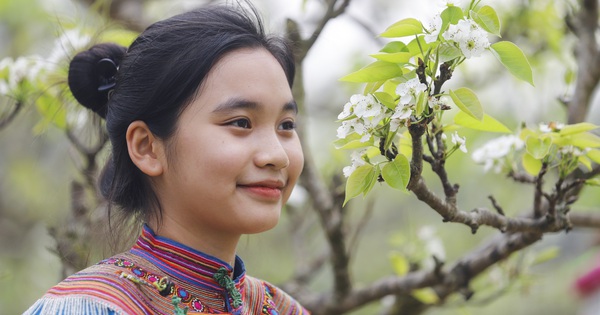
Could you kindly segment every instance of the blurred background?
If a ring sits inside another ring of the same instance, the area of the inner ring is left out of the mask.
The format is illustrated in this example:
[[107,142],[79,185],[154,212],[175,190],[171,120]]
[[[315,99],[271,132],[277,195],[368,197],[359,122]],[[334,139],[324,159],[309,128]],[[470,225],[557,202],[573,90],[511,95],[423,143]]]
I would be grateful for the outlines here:
[[[47,290],[63,278],[64,271],[55,249],[57,245],[48,228],[61,230],[72,206],[72,180],[81,176],[81,157],[62,130],[49,122],[36,105],[26,103],[9,125],[0,130],[0,315],[21,313]],[[503,21],[503,38],[517,43],[529,57],[534,69],[535,88],[517,81],[508,75],[489,53],[465,65],[449,84],[453,86],[468,86],[477,92],[486,112],[515,131],[521,124],[535,125],[541,122],[564,121],[565,114],[558,98],[568,94],[570,87],[568,77],[574,66],[571,38],[565,35],[563,19],[570,1],[530,0],[489,1],[484,2],[495,7]],[[395,21],[408,17],[426,20],[443,7],[442,1],[376,0],[352,0],[347,13],[329,22],[304,62],[306,97],[306,133],[309,147],[324,177],[332,177],[349,163],[348,153],[334,150],[332,143],[336,140],[337,116],[350,95],[361,91],[361,86],[340,82],[339,78],[371,62],[369,54],[377,52],[386,41],[376,36]],[[599,238],[596,230],[575,230],[547,237],[541,243],[514,255],[507,261],[497,265],[474,283],[476,295],[468,304],[457,297],[441,307],[430,310],[428,314],[576,314],[581,301],[573,290],[573,280],[595,265]],[[443,224],[440,217],[411,195],[380,186],[365,200],[358,198],[348,206],[350,220],[358,224],[363,220],[366,209],[373,209],[357,244],[352,272],[356,284],[360,285],[394,273],[394,257],[423,255],[423,246],[437,247],[450,263],[498,232],[483,227],[475,236],[463,225]],[[130,1],[132,8],[124,8],[120,20],[111,19],[101,11],[102,1],[80,0],[0,0],[0,57],[38,56],[48,59],[62,47],[64,54],[72,56],[72,47],[56,40],[71,31],[85,29],[91,37],[113,28],[128,28],[135,32],[152,22],[201,5],[207,1],[160,0]],[[447,164],[451,180],[461,185],[459,204],[463,210],[489,205],[488,195],[493,195],[509,215],[516,215],[531,206],[532,187],[519,185],[501,175],[486,172],[472,161],[470,153],[496,135],[469,131],[460,131],[469,137],[468,153],[457,152]],[[300,244],[289,236],[294,223],[285,213],[279,225],[267,233],[244,237],[239,247],[239,254],[246,262],[249,274],[279,284],[290,278],[299,262],[293,254],[297,245],[318,253],[326,246],[316,219],[308,220],[306,237]],[[320,0],[253,0],[272,32],[283,31],[287,17],[297,20],[305,37],[313,30],[324,9]],[[586,190],[572,211],[598,211],[600,196],[597,190]],[[330,270],[322,270],[312,285],[315,292],[324,291],[331,286]],[[92,248],[87,262],[91,264],[105,256],[106,248]],[[13,100],[0,97],[0,116],[9,110]],[[377,314],[380,304],[372,304],[354,314]],[[587,121],[600,124],[598,106],[594,106]],[[300,186],[291,202],[301,205],[305,197]],[[438,183],[430,176],[429,182]]]

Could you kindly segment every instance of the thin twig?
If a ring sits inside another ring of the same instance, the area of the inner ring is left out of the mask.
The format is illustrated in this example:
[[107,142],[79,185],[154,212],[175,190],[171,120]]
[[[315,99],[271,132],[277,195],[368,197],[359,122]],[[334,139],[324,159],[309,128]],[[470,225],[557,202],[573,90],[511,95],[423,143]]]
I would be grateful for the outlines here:
[[13,108],[11,112],[9,112],[6,116],[1,119],[0,120],[0,130],[4,129],[9,124],[12,122],[23,107],[23,106],[22,102],[18,101],[16,101]]

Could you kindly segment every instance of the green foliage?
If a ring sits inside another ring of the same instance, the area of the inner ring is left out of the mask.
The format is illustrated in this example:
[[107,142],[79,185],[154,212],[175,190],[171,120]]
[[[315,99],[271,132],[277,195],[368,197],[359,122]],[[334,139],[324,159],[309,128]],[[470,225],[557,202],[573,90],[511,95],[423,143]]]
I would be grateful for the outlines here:
[[498,16],[495,10],[491,6],[486,5],[481,8],[476,12],[470,10],[470,14],[476,23],[489,33],[495,35],[500,36],[501,30],[501,24]]
[[367,164],[359,167],[350,175],[346,183],[346,194],[344,202],[344,205],[351,199],[361,194],[365,195],[371,190],[375,183],[377,178],[378,172],[375,166]]
[[395,64],[390,62],[377,61],[363,68],[340,79],[340,80],[350,82],[362,83],[367,82],[376,82],[386,80],[397,77],[402,75],[402,69]]
[[482,120],[477,119],[472,116],[467,114],[463,110],[454,116],[454,123],[461,126],[471,129],[476,130],[489,132],[506,133],[513,133],[510,129],[503,124],[492,117],[484,113]]
[[509,71],[512,74],[517,78],[529,83],[534,86],[532,70],[528,60],[519,47],[512,43],[507,41],[502,41],[491,45],[491,50],[498,59]]
[[[479,7],[477,2],[464,9],[450,4],[427,26],[417,19],[405,18],[389,26],[380,36],[385,38],[402,39],[389,42],[378,52],[370,56],[377,60],[359,70],[344,76],[341,81],[365,84],[364,94],[353,96],[354,100],[346,105],[343,112],[336,147],[342,149],[374,149],[385,161],[378,161],[372,157],[353,160],[352,166],[345,168],[344,173],[348,178],[345,202],[361,194],[366,195],[372,187],[373,178],[380,178],[393,188],[405,190],[410,178],[410,163],[405,156],[410,156],[411,146],[403,129],[411,124],[426,121],[436,125],[436,129],[448,133],[451,128],[443,124],[444,113],[450,106],[442,96],[441,86],[462,63],[488,50],[516,77],[533,85],[532,70],[526,57],[516,45],[507,41],[490,44],[487,35],[499,36],[501,31],[500,19],[492,7],[486,5]],[[467,87],[459,87],[447,91],[449,96],[460,111],[454,118],[455,125],[476,130],[501,133],[512,133],[505,125],[484,113],[483,106],[475,92]],[[466,152],[465,140],[456,134],[453,138],[454,145],[445,154],[446,158],[459,148]],[[530,170],[537,169],[532,161],[526,160]],[[543,154],[537,146],[534,160]]]
[[382,169],[381,175],[388,185],[394,188],[401,190],[405,190],[410,178],[410,167],[408,159],[402,154],[398,154],[394,160],[385,164]]
[[408,18],[399,21],[390,26],[380,35],[381,37],[396,38],[417,35],[422,33],[423,29],[421,22],[413,18]]
[[526,152],[523,157],[522,162],[525,170],[532,175],[537,175],[541,169],[543,162],[548,163],[550,168],[557,168],[561,178],[565,177],[580,165],[591,170],[591,161],[597,162],[600,158],[599,150],[592,150],[600,146],[600,137],[589,132],[599,127],[590,123],[581,123],[570,125],[562,125],[555,123],[551,123],[547,126],[543,125],[544,130],[536,130],[525,128],[520,132],[520,137],[525,143]]
[[484,114],[482,106],[478,99],[476,94],[472,90],[463,87],[456,90],[450,90],[449,92],[452,99],[457,106],[461,111],[478,120],[482,122]]

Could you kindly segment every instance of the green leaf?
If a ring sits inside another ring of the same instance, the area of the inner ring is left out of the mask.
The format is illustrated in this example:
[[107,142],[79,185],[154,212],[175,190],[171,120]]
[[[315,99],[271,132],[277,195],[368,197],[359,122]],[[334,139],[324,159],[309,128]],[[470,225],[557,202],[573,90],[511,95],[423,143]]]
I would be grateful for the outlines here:
[[423,35],[412,40],[407,46],[407,49],[408,47],[410,53],[414,56],[421,56],[422,58],[421,52],[422,48],[423,52],[427,52],[429,49],[433,44],[434,43],[426,43]]
[[[349,134],[346,138],[334,141],[334,145],[336,149],[343,150],[357,149],[371,146],[373,144],[369,142],[361,142],[360,139],[360,135],[359,135],[355,133],[351,133],[353,134]],[[357,135],[358,139],[354,139],[356,138]]]
[[440,16],[442,20],[442,25],[440,29],[440,34],[441,34],[447,29],[449,24],[457,24],[464,16],[462,9],[456,6],[449,6],[441,12]]
[[482,120],[478,120],[467,114],[461,111],[455,115],[454,119],[454,123],[461,126],[471,129],[490,132],[507,133],[512,133],[512,131],[503,124],[498,121],[485,113]]
[[552,146],[552,139],[548,137],[540,137],[528,136],[525,142],[527,153],[529,153],[533,158],[541,160],[547,156],[550,151],[550,147]]
[[373,186],[372,184],[373,174],[376,174],[374,166],[370,164],[366,164],[359,167],[351,173],[346,182],[346,197],[343,206],[351,199],[371,189]]
[[408,18],[397,22],[387,28],[380,36],[388,38],[397,37],[402,37],[415,35],[423,33],[423,27],[420,21],[416,19],[412,18]]
[[590,179],[585,181],[585,184],[588,185],[593,186],[600,187],[600,179],[596,178],[592,179]]
[[451,97],[454,102],[459,108],[461,110],[470,116],[480,121],[483,120],[484,113],[481,105],[475,93],[471,90],[463,87],[453,91],[451,89],[449,92]]
[[471,16],[476,23],[485,30],[490,33],[499,36],[501,35],[501,28],[500,21],[496,12],[492,7],[486,5],[481,7],[478,12],[471,11]]
[[409,62],[413,55],[409,52],[397,52],[395,53],[383,53],[371,54],[370,56],[378,60],[388,62],[390,63],[405,64]]
[[439,46],[438,50],[439,62],[441,63],[455,59],[462,56],[462,53],[460,49],[454,45],[452,45],[446,42],[444,42]]
[[594,124],[585,122],[581,122],[583,123],[580,123],[569,125],[564,126],[559,132],[560,135],[563,136],[575,134],[593,130],[598,128],[598,126]]
[[585,155],[594,162],[598,164],[600,164],[600,150],[591,150]]
[[380,51],[384,53],[393,53],[404,52],[408,52],[408,50],[407,46],[404,42],[400,41],[393,41],[388,43],[387,43]]
[[365,88],[364,89],[363,94],[372,94],[376,92],[386,81],[377,81],[375,82],[369,82],[365,84]]
[[563,146],[570,145],[583,149],[588,148],[596,148],[600,147],[600,137],[597,136],[588,132],[579,133],[568,136],[557,137],[552,141],[559,146]]
[[559,257],[558,256],[560,252],[560,248],[556,246],[555,246],[548,248],[538,253],[535,257],[532,263],[532,265],[537,265],[551,260],[557,257]]
[[419,289],[411,291],[411,295],[424,304],[436,304],[439,300],[439,298],[435,291],[431,288],[425,288],[421,289]]
[[584,166],[590,171],[592,170],[592,163],[590,159],[585,156],[579,156],[578,158],[578,162],[582,164]]
[[393,96],[385,92],[375,92],[373,94],[378,101],[382,104],[388,108],[394,111],[398,103]]
[[420,93],[417,97],[416,101],[416,105],[414,114],[415,116],[419,116],[424,112],[425,108],[426,105],[427,107],[427,102],[428,98],[426,95],[426,93]]
[[408,259],[404,256],[401,254],[397,252],[392,252],[390,258],[393,269],[397,276],[402,276],[408,273],[410,269],[410,265]]
[[526,152],[523,156],[522,161],[523,166],[526,172],[534,176],[537,176],[540,171],[542,167],[542,163],[540,160],[536,159]]
[[390,63],[381,61],[376,61],[357,71],[345,76],[339,80],[341,81],[361,83],[368,82],[372,82],[383,81],[392,78],[397,77],[402,75],[402,71],[400,67],[394,63]]
[[398,154],[394,160],[386,164],[382,169],[381,174],[387,184],[393,188],[401,190],[405,190],[408,183],[410,179],[410,165],[408,160],[403,154]]
[[509,71],[512,74],[519,79],[529,83],[534,86],[532,70],[530,64],[525,55],[517,45],[507,41],[501,41],[491,45],[491,50],[496,57]]

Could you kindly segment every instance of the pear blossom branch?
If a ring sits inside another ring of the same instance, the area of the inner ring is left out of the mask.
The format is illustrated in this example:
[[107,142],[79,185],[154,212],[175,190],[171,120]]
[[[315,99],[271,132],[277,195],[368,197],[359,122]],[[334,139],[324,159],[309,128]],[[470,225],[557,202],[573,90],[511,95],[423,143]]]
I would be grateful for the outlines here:
[[390,276],[379,280],[365,287],[353,289],[345,298],[331,303],[324,302],[330,300],[332,296],[323,296],[306,301],[305,306],[312,310],[313,315],[341,314],[355,309],[389,295],[406,295],[419,288],[432,287],[442,300],[454,292],[461,292],[468,299],[472,294],[469,284],[472,279],[496,263],[507,258],[512,254],[540,240],[542,233],[508,233],[499,235],[483,246],[469,253],[445,270],[441,267],[437,266],[429,270],[422,270],[411,272],[403,276]]

